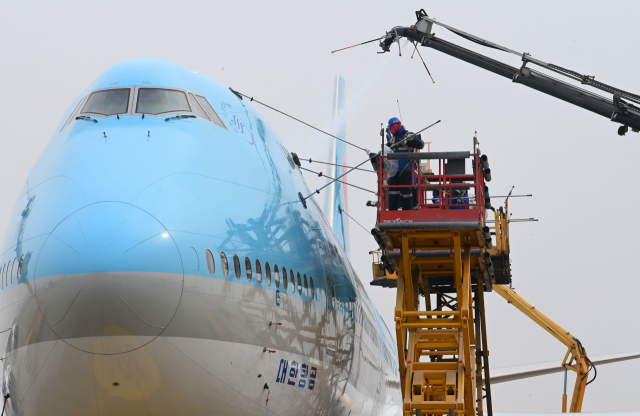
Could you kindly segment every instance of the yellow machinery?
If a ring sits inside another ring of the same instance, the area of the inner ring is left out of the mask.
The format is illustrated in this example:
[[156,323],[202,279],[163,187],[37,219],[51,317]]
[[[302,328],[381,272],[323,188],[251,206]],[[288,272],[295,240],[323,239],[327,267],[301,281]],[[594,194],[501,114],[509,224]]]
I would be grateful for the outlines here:
[[[570,412],[581,412],[582,403],[585,391],[590,366],[590,362],[584,349],[579,341],[568,332],[547,317],[516,293],[507,285],[493,285],[494,291],[504,298],[511,304],[565,345],[568,349],[562,364],[565,369],[571,370],[576,372],[576,380],[570,408]],[[562,412],[566,412],[567,398],[566,393],[563,396]]]
[[[482,398],[486,397],[488,414],[492,415],[491,390],[483,292],[494,290],[568,346],[569,350],[563,364],[579,374],[570,411],[580,411],[588,368],[586,354],[577,340],[530,305],[509,288],[511,281],[509,258],[508,214],[506,209],[492,209],[485,181],[490,179],[487,157],[482,155],[474,142],[474,152],[435,152],[390,154],[381,158],[408,160],[413,166],[412,185],[388,185],[384,162],[379,163],[378,208],[377,226],[372,232],[381,250],[374,253],[372,286],[396,287],[395,325],[403,399],[403,415],[483,415]],[[417,195],[417,210],[396,211],[392,201],[394,188],[411,187]],[[436,175],[417,168],[421,159],[438,160],[440,173]],[[490,207],[494,213],[494,227],[487,227],[485,213]],[[470,157],[473,173],[466,174],[464,161]]]
[[[418,210],[396,211],[387,197],[393,194],[394,186],[386,185],[386,174],[380,162],[379,176],[378,224],[373,233],[380,246],[382,254],[379,262],[374,261],[374,285],[397,288],[395,316],[404,415],[439,415],[446,414],[469,415],[482,414],[482,369],[489,378],[487,360],[483,297],[485,286],[495,274],[490,254],[485,252],[490,240],[490,232],[485,226],[485,207],[489,202],[485,195],[485,170],[482,166],[480,156],[475,152],[412,153],[389,154],[387,158],[402,157],[415,158],[410,163],[419,166],[419,159],[438,160],[440,175],[435,175],[429,170],[412,169],[418,197]],[[465,159],[472,159],[473,174],[465,174]],[[431,294],[436,294],[436,305],[431,305]],[[504,256],[509,252],[497,250]],[[491,384],[485,382],[488,392]]]

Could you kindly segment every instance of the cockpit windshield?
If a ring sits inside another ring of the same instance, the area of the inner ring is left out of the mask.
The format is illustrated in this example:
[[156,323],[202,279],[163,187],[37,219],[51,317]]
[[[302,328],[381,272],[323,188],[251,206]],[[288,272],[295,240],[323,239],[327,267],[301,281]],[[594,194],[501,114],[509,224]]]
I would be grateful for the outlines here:
[[138,94],[136,113],[148,114],[153,115],[171,112],[192,112],[185,93],[181,91],[167,89],[153,88],[140,88]]
[[90,95],[82,110],[82,113],[90,113],[108,116],[127,113],[130,93],[130,88],[124,88],[122,89],[111,89],[94,92]]
[[99,122],[94,117],[117,117],[119,120],[122,116],[139,114],[160,117],[164,117],[168,114],[183,113],[166,119],[167,121],[177,119],[197,117],[212,123],[228,131],[225,124],[206,98],[202,95],[189,91],[167,87],[142,87],[132,86],[124,87],[108,88],[94,91],[80,100],[76,108],[68,118],[61,130],[73,124],[74,120],[79,120],[83,123],[88,121]]
[[193,108],[195,113],[199,116],[204,118],[210,121],[210,119],[202,107],[195,98],[193,94],[189,93],[189,97],[191,100],[191,104]]

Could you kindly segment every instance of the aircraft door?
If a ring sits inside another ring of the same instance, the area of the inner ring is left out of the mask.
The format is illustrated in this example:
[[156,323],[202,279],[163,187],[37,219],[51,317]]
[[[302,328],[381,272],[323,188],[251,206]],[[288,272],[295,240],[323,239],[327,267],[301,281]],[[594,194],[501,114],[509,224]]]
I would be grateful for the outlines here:
[[330,396],[326,401],[329,414],[336,403],[340,394],[339,381],[340,381],[341,365],[337,349],[338,345],[337,317],[335,310],[335,291],[334,274],[331,264],[330,253],[327,245],[321,239],[317,239],[318,253],[322,264],[324,275],[324,282],[326,307],[322,324],[321,337],[324,341],[325,348],[323,358],[324,378],[327,384],[327,392]]
[[319,238],[318,241],[319,256],[321,260],[324,273],[325,298],[327,313],[324,315],[328,318],[333,316],[332,324],[335,325],[335,315],[333,311],[335,311],[336,304],[335,281],[330,259],[330,253],[326,244]]
[[330,310],[335,310],[336,305],[335,302],[336,296],[335,289],[335,281],[333,272],[331,264],[330,253],[327,245],[320,239],[317,239],[318,243],[319,253],[321,259],[324,272],[324,278],[326,290],[326,308]]
[[378,365],[378,378],[376,386],[375,399],[375,407],[377,411],[381,414],[383,409],[384,400],[383,399],[384,395],[383,388],[383,384],[385,380],[385,376],[384,367],[381,359]]

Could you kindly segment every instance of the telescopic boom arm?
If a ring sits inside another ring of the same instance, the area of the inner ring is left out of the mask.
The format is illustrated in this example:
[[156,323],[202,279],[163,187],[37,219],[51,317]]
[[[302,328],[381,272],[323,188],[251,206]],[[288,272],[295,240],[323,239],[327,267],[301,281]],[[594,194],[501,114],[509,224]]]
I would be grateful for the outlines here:
[[[429,47],[462,60],[526,86],[573,104],[622,124],[618,130],[618,135],[624,135],[630,127],[635,132],[640,131],[640,107],[631,103],[640,104],[640,96],[619,89],[595,80],[594,76],[584,75],[568,69],[536,59],[527,53],[521,53],[483,39],[441,23],[430,17],[422,10],[416,12],[417,23],[408,27],[395,27],[379,40],[383,52],[389,52],[391,45],[403,37],[414,43]],[[434,25],[439,25],[462,37],[481,45],[516,55],[522,58],[522,66],[517,68],[436,37],[432,30]],[[534,64],[553,72],[611,94],[611,98],[607,98],[562,81],[527,67],[527,64]]]
[[[543,314],[530,304],[523,298],[517,294],[507,285],[493,285],[493,290],[505,299],[566,346],[568,350],[563,361],[562,366],[569,370],[576,372],[576,379],[571,404],[569,410],[571,412],[581,412],[582,404],[587,384],[595,379],[595,375],[591,381],[588,381],[588,374],[594,367],[582,345],[579,340]],[[566,412],[566,391],[563,400],[563,413]]]

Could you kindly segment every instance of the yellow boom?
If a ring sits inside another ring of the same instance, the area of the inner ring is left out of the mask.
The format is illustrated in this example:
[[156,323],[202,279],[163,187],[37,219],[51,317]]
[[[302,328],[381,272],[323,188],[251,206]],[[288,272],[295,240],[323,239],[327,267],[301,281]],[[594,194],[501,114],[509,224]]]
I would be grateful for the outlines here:
[[[562,364],[562,366],[577,373],[570,410],[570,412],[581,412],[582,403],[587,383],[590,361],[585,351],[580,342],[568,332],[554,322],[516,293],[508,285],[493,285],[493,290],[505,299],[511,304],[565,345],[568,349]],[[566,412],[566,393],[563,396],[563,412]]]

